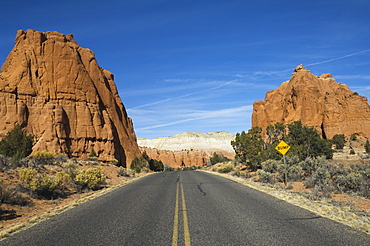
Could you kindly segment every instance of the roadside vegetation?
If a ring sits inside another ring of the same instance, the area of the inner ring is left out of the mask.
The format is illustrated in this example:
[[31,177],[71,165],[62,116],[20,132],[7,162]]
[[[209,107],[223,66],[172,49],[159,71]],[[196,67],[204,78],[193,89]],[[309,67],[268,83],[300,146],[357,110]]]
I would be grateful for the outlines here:
[[[342,153],[347,141],[343,134],[337,134],[331,139],[324,139],[316,129],[303,125],[299,120],[286,126],[280,123],[270,126],[265,129],[254,127],[247,132],[237,133],[234,141],[231,142],[236,154],[234,161],[221,161],[217,164],[211,166],[210,170],[222,173],[227,173],[236,177],[240,177],[249,182],[255,182],[278,190],[291,191],[313,201],[322,201],[329,199],[334,204],[338,204],[338,200],[333,200],[332,198],[345,195],[358,197],[366,200],[370,199],[370,168],[369,159],[370,145],[368,139],[363,145],[362,161],[351,163],[343,163],[332,160],[334,153]],[[370,222],[368,219],[370,211],[356,210],[350,200],[344,203],[368,222],[364,224],[369,226]],[[284,161],[282,155],[275,149],[282,139],[290,146]],[[350,154],[355,152],[351,145],[358,140],[356,133],[348,137]],[[370,228],[364,231],[370,232]],[[298,186],[302,188],[293,189]]]
[[[25,211],[33,207],[51,203],[58,203],[71,197],[83,197],[92,193],[109,187],[121,181],[126,182],[137,176],[138,173],[144,173],[150,171],[163,171],[164,169],[162,162],[149,158],[145,153],[139,158],[135,158],[131,165],[132,169],[118,166],[118,162],[115,158],[108,162],[101,162],[98,155],[93,148],[85,160],[69,159],[66,155],[53,153],[45,150],[32,153],[33,141],[33,137],[25,133],[21,126],[16,125],[0,142],[0,221],[11,221],[22,216],[21,211]],[[3,228],[4,223],[1,224],[0,229]]]
[[[312,197],[318,198],[322,196],[329,197],[333,194],[340,193],[349,193],[358,195],[366,198],[370,198],[370,164],[348,164],[350,165],[338,164],[332,161],[333,152],[343,150],[346,142],[345,136],[341,134],[334,135],[332,139],[323,139],[318,131],[314,128],[302,125],[301,121],[296,121],[286,126],[280,123],[267,127],[263,134],[262,128],[258,127],[254,127],[247,132],[237,133],[235,140],[231,142],[236,153],[234,165],[228,164],[218,168],[218,172],[234,172],[237,177],[240,173],[240,167],[233,167],[239,164],[246,173],[247,177],[254,176],[256,181],[271,184],[285,184],[285,188],[291,188],[291,182],[302,182],[307,189],[312,189]],[[281,154],[275,149],[282,139],[291,147],[286,156],[286,161],[284,162]],[[368,139],[364,146],[364,151],[368,154],[369,142]],[[356,141],[357,137],[355,133],[350,136],[350,141]]]

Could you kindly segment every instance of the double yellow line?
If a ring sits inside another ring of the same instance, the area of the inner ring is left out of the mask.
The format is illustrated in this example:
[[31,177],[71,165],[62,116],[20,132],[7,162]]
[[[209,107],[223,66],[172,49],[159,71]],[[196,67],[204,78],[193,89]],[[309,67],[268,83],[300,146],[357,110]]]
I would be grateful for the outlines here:
[[178,245],[179,215],[179,187],[181,190],[181,197],[182,205],[184,229],[184,238],[185,246],[190,246],[190,237],[188,221],[186,206],[184,191],[181,179],[182,178],[178,178],[178,180],[176,190],[175,215],[174,213],[174,224],[172,240],[172,246],[176,246]]

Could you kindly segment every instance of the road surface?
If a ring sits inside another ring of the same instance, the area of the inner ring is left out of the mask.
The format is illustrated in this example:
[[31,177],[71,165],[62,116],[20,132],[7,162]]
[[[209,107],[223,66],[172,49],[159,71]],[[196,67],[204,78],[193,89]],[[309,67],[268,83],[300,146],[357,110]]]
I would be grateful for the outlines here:
[[194,171],[156,173],[145,177],[67,211],[4,240],[0,241],[0,245],[48,245],[164,245],[315,245],[370,245],[370,235],[361,232],[270,196],[230,180],[207,173]]

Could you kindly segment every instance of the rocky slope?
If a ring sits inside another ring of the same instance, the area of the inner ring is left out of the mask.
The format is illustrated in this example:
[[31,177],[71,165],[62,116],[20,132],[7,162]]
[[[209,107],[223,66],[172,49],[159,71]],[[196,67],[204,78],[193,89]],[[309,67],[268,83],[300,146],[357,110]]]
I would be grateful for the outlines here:
[[199,133],[185,132],[171,137],[164,137],[153,139],[138,139],[138,143],[142,151],[147,153],[150,158],[160,160],[164,163],[171,165],[171,167],[177,168],[183,166],[199,166],[206,165],[210,158],[215,152],[223,155],[233,160],[235,153],[231,145],[231,141],[235,139],[234,135],[226,132],[206,133]]
[[277,122],[289,124],[300,119],[304,125],[313,126],[319,130],[325,138],[331,139],[336,134],[342,134],[349,135],[355,133],[361,136],[370,137],[370,107],[365,96],[363,97],[352,91],[344,83],[337,83],[331,74],[324,74],[320,76],[315,76],[311,72],[300,65],[295,70],[290,80],[283,83],[275,90],[267,92],[264,101],[256,101],[253,106],[254,108],[252,116],[252,126],[259,126],[264,128]]
[[27,132],[33,135],[35,140],[33,151],[46,150],[57,153],[65,153],[71,158],[85,158],[93,148],[102,160],[118,159],[123,166],[126,162],[130,162],[134,157],[141,154],[137,144],[132,122],[128,116],[119,96],[113,78],[113,74],[99,66],[92,51],[79,46],[71,34],[66,36],[54,31],[44,33],[33,30],[24,31],[20,30],[17,34],[14,47],[1,68],[0,79],[0,139],[17,124],[24,126]]

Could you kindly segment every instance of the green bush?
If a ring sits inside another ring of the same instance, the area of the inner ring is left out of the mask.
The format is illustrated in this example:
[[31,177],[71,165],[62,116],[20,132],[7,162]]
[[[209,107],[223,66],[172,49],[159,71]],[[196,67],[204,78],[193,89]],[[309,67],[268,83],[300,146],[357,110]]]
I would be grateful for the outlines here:
[[306,176],[310,176],[311,175],[320,167],[329,165],[328,162],[325,157],[320,157],[315,158],[309,157],[305,159],[305,160],[299,163]]
[[355,149],[351,149],[349,154],[351,155],[355,155],[356,154],[354,150]]
[[54,161],[56,156],[57,156],[55,153],[46,151],[47,150],[43,150],[41,151],[35,152],[31,157],[36,160],[36,164],[39,165],[49,165],[53,164]]
[[289,167],[288,172],[288,177],[289,181],[300,181],[302,177],[302,168],[298,165],[293,165]]
[[99,168],[90,168],[79,171],[76,177],[75,178],[75,182],[81,186],[80,188],[85,189],[85,188],[94,189],[98,189],[105,182],[106,178],[106,176],[102,173],[102,169],[101,167]]
[[330,165],[326,165],[328,166],[323,166],[318,168],[310,177],[306,179],[304,183],[307,188],[314,188],[315,192],[320,192],[324,195],[329,196],[335,190],[332,173],[334,173],[334,167]]
[[336,149],[343,149],[346,141],[345,138],[344,134],[335,134],[332,139],[331,142],[333,144],[334,144]]
[[72,179],[69,174],[61,172],[57,172],[56,175],[45,175],[39,174],[36,170],[24,168],[18,171],[19,178],[21,181],[23,187],[31,191],[31,193],[36,191],[39,193],[47,192],[51,193],[55,193],[57,191],[61,191],[65,188],[71,183]]
[[56,156],[56,154],[52,152],[49,152],[45,150],[41,150],[43,151],[38,151],[33,154],[32,153],[32,157],[37,158],[35,159],[40,159],[55,158]]
[[277,169],[280,164],[282,164],[282,162],[277,160],[273,160],[269,159],[271,160],[267,160],[261,163],[262,169],[263,171],[273,173],[277,172]]
[[274,176],[271,172],[263,171],[265,170],[260,170],[256,173],[259,175],[259,181],[265,183],[274,183]]
[[77,163],[70,161],[68,162],[63,164],[63,166],[62,166],[65,172],[73,179],[75,178],[78,173],[77,167],[78,167]]
[[39,185],[36,177],[38,173],[37,172],[36,170],[32,169],[25,168],[23,169],[18,170],[18,175],[23,187],[27,189],[34,190],[38,189],[39,187]]
[[136,173],[140,173],[144,167],[145,168],[148,169],[149,167],[149,163],[147,159],[143,157],[135,157],[131,163],[130,168],[131,169],[135,171]]
[[226,173],[230,172],[234,169],[234,165],[230,163],[227,164],[218,168],[218,172],[221,173]]
[[163,171],[164,170],[164,166],[162,162],[162,161],[157,160],[153,159],[150,159],[149,162],[149,166],[150,170],[157,172]]
[[228,161],[230,160],[223,155],[224,154],[219,154],[215,152],[214,152],[212,157],[211,157],[209,161],[210,161],[211,165],[214,165],[218,163],[223,163]]
[[117,172],[117,177],[130,177],[130,173],[125,169],[127,168],[125,168],[121,166],[120,166]]
[[23,131],[21,126],[17,125],[16,125],[13,130],[7,133],[7,134],[0,142],[0,154],[12,158],[12,163],[16,163],[19,160],[29,155],[32,151],[33,141],[33,137],[32,135],[28,135]]

